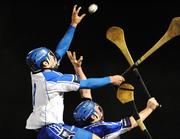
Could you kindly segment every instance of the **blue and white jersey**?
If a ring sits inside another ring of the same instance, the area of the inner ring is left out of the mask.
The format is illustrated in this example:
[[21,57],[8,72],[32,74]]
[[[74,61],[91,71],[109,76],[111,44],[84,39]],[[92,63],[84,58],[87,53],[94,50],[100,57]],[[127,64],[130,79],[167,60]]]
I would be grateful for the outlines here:
[[64,124],[57,124],[53,123],[55,124],[50,124],[46,126],[42,127],[38,135],[37,139],[92,139],[93,135],[94,134],[86,130],[84,130],[80,128],[74,127],[76,126],[71,126]]
[[131,129],[130,126],[131,128],[131,123],[129,118],[124,118],[117,122],[107,122],[103,121],[92,124],[85,127],[84,128],[84,129],[89,131],[99,136],[100,138],[105,139],[114,139],[118,137],[120,135],[130,130]]
[[[77,76],[75,75],[64,75],[61,73],[54,71],[48,70],[50,71],[41,72],[34,74],[31,73],[32,89],[32,98],[33,112],[32,112],[27,120],[26,127],[28,129],[36,129],[40,128],[45,125],[52,123],[63,123],[63,113],[64,109],[63,96],[64,92],[74,91],[78,90],[79,86],[79,84],[77,81]],[[70,25],[68,29],[61,40],[59,42],[56,48],[55,54],[57,58],[59,62],[63,57],[69,48],[73,38],[75,30],[75,27],[74,27]]]
[[64,92],[76,91],[80,88],[79,79],[77,75],[69,74],[63,74],[59,72],[48,70],[46,71],[35,74],[31,73],[32,85],[32,98],[33,112],[32,112],[27,120],[26,128],[29,129],[36,129],[40,128],[45,125],[53,123],[64,123],[63,120],[64,103],[63,100],[64,96]]
[[[72,74],[68,74],[64,75],[62,73],[50,70],[46,70],[46,71],[33,74],[31,72],[32,90],[32,99],[33,111],[28,118],[26,124],[26,129],[37,129],[49,124],[54,123],[64,123],[63,121],[64,101],[63,103],[64,92],[76,91],[81,88],[89,88],[91,89],[100,87],[111,83],[111,81],[109,77],[97,78],[90,78],[86,80],[83,80],[79,81],[78,76]],[[56,56],[58,61],[60,61],[66,53],[69,48],[73,38],[75,30],[75,27],[74,27],[70,25],[68,29],[63,37],[59,42],[56,48],[55,54]]]

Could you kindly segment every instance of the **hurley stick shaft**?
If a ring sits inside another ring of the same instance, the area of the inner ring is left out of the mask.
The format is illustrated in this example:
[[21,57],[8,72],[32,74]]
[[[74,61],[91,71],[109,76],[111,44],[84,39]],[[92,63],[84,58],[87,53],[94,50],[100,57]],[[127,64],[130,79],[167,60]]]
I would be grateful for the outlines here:
[[151,98],[151,96],[148,89],[147,88],[143,79],[142,78],[142,77],[137,68],[134,68],[133,70],[137,78],[141,83],[144,89],[144,91],[145,91],[148,98]]
[[133,112],[133,116],[141,130],[142,132],[143,130],[143,134],[149,139],[152,139],[152,136],[151,135],[144,124],[139,115],[136,105],[134,101],[131,101],[130,104],[131,105],[133,109],[132,108]]

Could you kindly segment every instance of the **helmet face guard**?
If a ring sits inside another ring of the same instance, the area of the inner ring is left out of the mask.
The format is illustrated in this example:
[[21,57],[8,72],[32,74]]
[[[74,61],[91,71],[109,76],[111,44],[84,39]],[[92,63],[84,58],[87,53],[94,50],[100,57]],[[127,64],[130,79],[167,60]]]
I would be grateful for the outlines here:
[[26,57],[26,62],[27,64],[33,72],[38,72],[42,70],[42,66],[41,66],[43,61],[46,61],[48,59],[48,55],[51,51],[52,54],[51,50],[48,49],[44,47],[40,47],[35,49],[34,49],[28,53],[28,55]]
[[96,103],[94,103],[94,102],[90,100],[86,100],[86,101],[81,102],[75,109],[73,113],[74,119],[79,122],[80,121],[86,121],[89,117],[95,113],[95,109]]

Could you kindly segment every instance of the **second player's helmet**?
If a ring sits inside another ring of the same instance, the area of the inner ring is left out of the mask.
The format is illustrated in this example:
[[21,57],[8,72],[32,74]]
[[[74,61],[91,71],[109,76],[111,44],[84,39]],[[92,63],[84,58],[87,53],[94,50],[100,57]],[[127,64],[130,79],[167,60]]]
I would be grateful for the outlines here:
[[34,49],[27,54],[26,58],[26,62],[27,64],[33,72],[38,72],[42,70],[41,63],[42,65],[42,62],[48,59],[48,55],[50,51],[51,53],[51,50],[50,50],[45,47],[40,47],[35,49]]
[[77,121],[84,121],[88,119],[89,117],[95,113],[95,109],[96,103],[94,103],[94,102],[90,100],[86,100],[86,101],[81,102],[75,109],[73,113],[74,119]]

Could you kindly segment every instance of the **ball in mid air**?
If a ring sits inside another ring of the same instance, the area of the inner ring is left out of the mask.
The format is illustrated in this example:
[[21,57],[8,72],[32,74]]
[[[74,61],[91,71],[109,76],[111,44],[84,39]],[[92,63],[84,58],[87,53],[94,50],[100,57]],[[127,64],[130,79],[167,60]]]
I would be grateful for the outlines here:
[[91,13],[91,14],[96,12],[98,8],[97,4],[91,4],[88,8],[88,12]]

